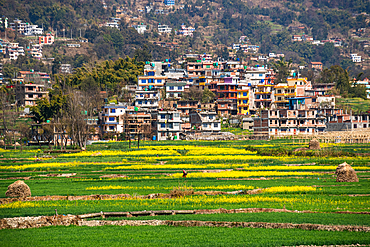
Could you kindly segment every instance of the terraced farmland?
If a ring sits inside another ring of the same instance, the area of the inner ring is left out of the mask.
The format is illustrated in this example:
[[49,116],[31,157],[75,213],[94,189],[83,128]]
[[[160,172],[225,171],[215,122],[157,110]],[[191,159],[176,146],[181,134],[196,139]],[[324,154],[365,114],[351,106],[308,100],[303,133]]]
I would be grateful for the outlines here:
[[[75,239],[82,235],[89,234],[92,241],[98,244],[146,246],[180,245],[184,246],[219,245],[237,246],[242,245],[278,246],[287,245],[370,244],[370,167],[369,144],[321,144],[322,150],[308,156],[276,155],[276,150],[293,150],[307,145],[293,143],[289,140],[269,141],[234,141],[216,142],[206,141],[146,142],[138,149],[128,149],[128,142],[114,142],[89,145],[87,152],[56,154],[41,150],[0,150],[1,159],[0,174],[0,228],[13,228],[14,222],[27,229],[1,229],[1,246],[58,245],[53,242],[58,236],[65,240],[59,245],[76,245]],[[32,197],[20,199],[4,198],[8,185],[19,179],[24,180],[31,189]],[[344,162],[350,163],[359,178],[359,183],[336,183],[335,171],[337,165]],[[42,225],[51,225],[46,228],[33,229],[38,219],[16,218],[44,216]],[[81,245],[89,243],[88,239],[80,237]],[[266,155],[266,150],[275,150],[273,155]],[[183,178],[183,169],[188,175]],[[346,156],[338,156],[339,151]]]

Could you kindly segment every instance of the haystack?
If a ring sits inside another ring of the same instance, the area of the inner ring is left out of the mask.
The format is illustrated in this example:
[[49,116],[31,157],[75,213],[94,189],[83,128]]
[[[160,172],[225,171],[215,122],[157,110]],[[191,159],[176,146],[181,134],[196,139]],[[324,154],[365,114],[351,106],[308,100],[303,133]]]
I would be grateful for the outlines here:
[[320,149],[320,142],[316,139],[312,139],[309,143],[309,149],[314,150]]
[[358,178],[355,171],[350,165],[345,162],[341,164],[336,168],[336,173],[337,177],[336,181],[339,182],[359,182]]
[[17,180],[17,181],[12,184],[11,183],[8,187],[8,189],[6,192],[6,196],[9,197],[26,197],[31,196],[31,191],[28,185],[23,182],[25,181],[21,180]]

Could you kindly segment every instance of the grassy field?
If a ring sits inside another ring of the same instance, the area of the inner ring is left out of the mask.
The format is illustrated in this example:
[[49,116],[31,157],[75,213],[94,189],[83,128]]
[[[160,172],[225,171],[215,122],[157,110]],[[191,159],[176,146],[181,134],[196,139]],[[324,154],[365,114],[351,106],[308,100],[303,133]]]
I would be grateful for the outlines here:
[[[321,144],[322,150],[296,156],[291,151],[300,147],[307,147],[307,144],[298,144],[292,140],[274,140],[267,141],[187,141],[141,142],[139,150],[134,142],[130,150],[127,142],[110,142],[91,145],[85,152],[65,154],[46,153],[41,149],[11,150],[0,149],[0,198],[4,198],[7,186],[17,180],[22,179],[30,186],[33,196],[72,196],[102,194],[130,194],[129,198],[94,200],[23,201],[0,204],[0,218],[23,216],[53,215],[56,208],[60,214],[81,214],[102,212],[151,210],[269,208],[313,211],[318,213],[267,213],[200,215],[182,215],[145,217],[141,219],[189,220],[243,222],[303,223],[337,225],[370,225],[370,214],[336,214],[337,211],[362,212],[370,212],[370,167],[369,144]],[[308,231],[289,229],[192,228],[163,226],[163,227],[106,227],[93,228],[79,227],[53,227],[38,229],[12,230],[0,230],[0,240],[7,236],[18,236],[13,238],[7,238],[0,246],[48,245],[86,245],[90,243],[88,237],[80,237],[88,234],[97,245],[103,242],[115,245],[130,244],[131,246],[160,245],[206,246],[211,245],[251,245],[272,246],[310,244],[370,244],[370,233]],[[335,171],[337,165],[344,162],[350,163],[356,171],[360,181],[356,183],[336,183]],[[148,199],[141,196],[159,193],[169,193],[175,189],[182,191],[221,191],[234,193],[222,195],[189,195],[184,197]],[[254,189],[264,189],[258,194],[243,194]],[[183,168],[188,172],[187,178],[182,177]],[[52,242],[59,237],[65,242]],[[160,241],[161,237],[166,237],[165,243]],[[181,241],[189,238],[189,242]],[[124,230],[125,237],[121,236]]]
[[201,246],[273,246],[316,245],[333,245],[368,244],[370,234],[359,232],[337,232],[315,231],[307,231],[295,229],[264,229],[242,228],[179,227],[149,226],[140,226],[136,227],[124,226],[81,227],[72,226],[68,227],[56,227],[21,230],[4,230],[0,231],[0,246],[103,246]]
[[337,102],[338,107],[343,108],[348,108],[348,110],[352,110],[353,112],[357,114],[364,113],[370,110],[370,100],[366,100],[359,98],[340,98],[339,100],[338,98],[336,104]]

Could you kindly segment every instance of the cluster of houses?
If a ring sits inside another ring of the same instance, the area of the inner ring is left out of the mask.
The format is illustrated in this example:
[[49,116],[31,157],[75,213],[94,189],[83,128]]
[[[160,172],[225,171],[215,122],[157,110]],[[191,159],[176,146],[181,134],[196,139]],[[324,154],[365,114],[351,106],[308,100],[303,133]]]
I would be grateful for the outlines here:
[[[139,76],[137,85],[126,88],[131,100],[124,103],[113,103],[104,105],[99,116],[100,130],[106,134],[122,134],[155,140],[170,140],[184,139],[188,134],[205,133],[217,133],[221,131],[221,122],[225,120],[238,119],[240,123],[245,121],[253,122],[248,127],[254,130],[255,136],[262,137],[319,133],[321,132],[346,130],[369,127],[370,119],[366,115],[356,116],[335,107],[335,96],[330,93],[336,83],[313,84],[305,78],[296,77],[288,77],[285,83],[274,84],[274,71],[264,66],[247,66],[243,61],[213,61],[207,54],[198,55],[198,60],[185,62],[183,69],[175,68],[168,62],[147,62],[144,69],[144,75]],[[191,93],[191,88],[210,91],[215,95],[214,99],[207,101],[185,97]]]
[[[99,134],[94,136],[109,135],[114,136],[123,135],[127,138],[135,138],[155,140],[175,140],[184,139],[189,135],[200,135],[204,133],[215,134],[221,132],[221,123],[243,123],[247,129],[254,130],[254,135],[259,138],[265,138],[276,136],[307,134],[307,135],[325,132],[369,128],[370,120],[368,114],[356,116],[351,113],[335,107],[335,96],[330,93],[336,83],[319,83],[313,84],[305,78],[301,78],[296,75],[288,78],[285,83],[274,83],[275,77],[273,70],[263,66],[248,66],[244,61],[214,61],[209,54],[188,54],[184,57],[193,57],[197,56],[197,60],[185,60],[181,68],[176,67],[168,60],[161,62],[146,62],[143,75],[139,76],[137,85],[129,85],[124,89],[126,102],[120,103],[106,103],[97,117],[93,119],[88,119],[88,123],[94,126]],[[14,87],[17,105],[29,107],[35,105],[36,101],[43,97],[47,97],[47,88],[51,87],[50,76],[46,73],[30,71],[20,71],[14,80]],[[202,96],[191,95],[195,92],[207,92],[211,96],[205,100]],[[370,87],[368,79],[357,83]]]
[[315,45],[323,45],[326,43],[333,43],[335,47],[339,47],[343,45],[344,41],[343,39],[337,38],[331,38],[327,40],[314,40],[313,37],[305,34],[301,35],[292,35],[292,42],[309,42]]
[[[43,28],[38,27],[38,25],[33,25],[28,23],[22,22],[23,21],[19,19],[15,19],[11,24],[10,22],[10,27],[13,31],[17,31],[19,33],[26,36],[38,36],[43,34]],[[8,28],[7,24],[5,28]]]

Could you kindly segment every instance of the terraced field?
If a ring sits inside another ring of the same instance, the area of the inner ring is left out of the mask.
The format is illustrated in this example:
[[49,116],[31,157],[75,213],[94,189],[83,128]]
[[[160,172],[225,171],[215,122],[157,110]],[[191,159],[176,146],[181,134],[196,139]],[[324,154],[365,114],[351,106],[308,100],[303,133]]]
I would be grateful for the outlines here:
[[[216,142],[206,141],[146,142],[138,148],[128,149],[128,142],[113,142],[90,145],[85,152],[59,154],[43,152],[45,150],[0,150],[0,228],[15,228],[8,222],[17,222],[18,226],[30,229],[0,229],[0,246],[86,245],[91,243],[115,245],[150,246],[176,245],[187,246],[223,245],[234,246],[329,245],[370,244],[370,167],[369,144],[321,144],[322,150],[312,151],[306,155],[284,155],[285,151],[308,146],[303,144],[294,144],[289,140],[269,141],[232,141]],[[19,179],[24,180],[31,189],[32,197],[21,199],[4,198],[8,185]],[[338,183],[334,173],[337,165],[344,162],[350,163],[359,178],[359,183]],[[7,219],[27,216],[49,216],[42,219],[48,227],[35,229],[31,221],[23,218]],[[73,226],[65,226],[69,216]],[[187,176],[183,178],[183,169],[187,172]],[[64,239],[60,243],[54,241],[59,238]],[[87,235],[92,238],[81,237]]]

